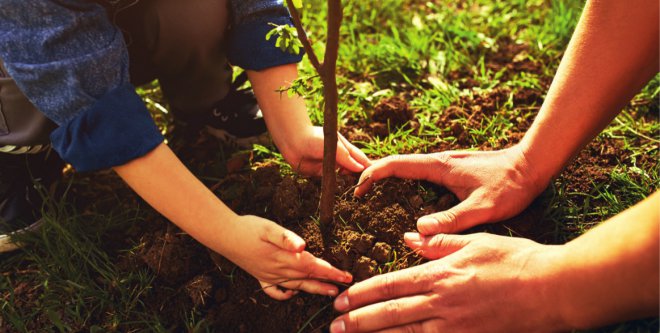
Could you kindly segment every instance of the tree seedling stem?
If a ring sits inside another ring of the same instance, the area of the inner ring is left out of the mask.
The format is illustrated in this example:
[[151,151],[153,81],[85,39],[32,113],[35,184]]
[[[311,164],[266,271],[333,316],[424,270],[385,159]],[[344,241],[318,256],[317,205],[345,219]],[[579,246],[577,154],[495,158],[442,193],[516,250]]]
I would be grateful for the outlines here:
[[339,31],[343,15],[341,0],[328,0],[327,31],[327,39],[323,63],[320,62],[312,47],[309,39],[302,26],[299,13],[292,0],[285,0],[291,14],[298,36],[311,63],[318,73],[321,79],[323,87],[324,105],[323,119],[324,149],[322,173],[322,184],[320,204],[320,222],[323,229],[333,221],[334,201],[337,188],[336,173],[336,156],[338,135],[337,128],[338,92],[336,78],[336,65],[338,56],[339,40]]

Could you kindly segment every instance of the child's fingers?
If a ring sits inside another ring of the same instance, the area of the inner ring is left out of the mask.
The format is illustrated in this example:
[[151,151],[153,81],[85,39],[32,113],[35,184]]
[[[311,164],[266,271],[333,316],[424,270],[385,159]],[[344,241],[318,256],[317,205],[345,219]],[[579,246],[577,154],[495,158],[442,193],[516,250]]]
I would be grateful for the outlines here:
[[270,222],[267,226],[265,230],[265,237],[267,241],[276,246],[287,251],[296,252],[300,252],[304,250],[306,244],[304,240],[299,236],[293,232],[280,226],[274,222]]
[[335,297],[338,293],[338,288],[334,285],[314,280],[298,280],[294,281],[290,281],[280,284],[281,287],[298,290],[301,290],[308,293],[314,294],[325,295]]
[[334,267],[324,260],[317,258],[307,251],[304,251],[300,253],[296,253],[282,257],[281,262],[289,268],[296,270],[308,276],[332,280],[339,282],[346,283],[352,281],[352,276],[347,272],[342,271]]
[[341,139],[339,140],[337,147],[336,160],[338,165],[352,172],[362,172],[366,167],[363,165],[354,158],[349,151],[349,149]]
[[345,138],[340,134],[338,134],[339,139],[347,148],[352,158],[355,160],[365,168],[371,165],[371,160],[367,157],[365,153],[363,152],[358,148],[352,144]]
[[293,289],[283,290],[276,285],[270,284],[263,281],[259,281],[263,291],[269,296],[274,299],[281,301],[289,299],[295,295],[296,293]]

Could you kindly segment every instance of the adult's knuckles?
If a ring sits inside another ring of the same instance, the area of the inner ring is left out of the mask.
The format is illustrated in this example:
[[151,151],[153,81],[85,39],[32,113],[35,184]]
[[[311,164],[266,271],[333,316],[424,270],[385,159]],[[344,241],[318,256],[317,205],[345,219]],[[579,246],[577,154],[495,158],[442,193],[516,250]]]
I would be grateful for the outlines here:
[[459,215],[455,211],[451,210],[446,210],[448,211],[441,212],[439,217],[437,218],[439,226],[439,232],[454,233],[460,231],[462,226]]
[[393,274],[385,274],[380,276],[381,288],[379,289],[381,293],[381,299],[390,299],[397,296],[399,284],[397,278],[395,278]]
[[401,323],[403,307],[401,303],[398,299],[392,299],[394,300],[389,300],[383,303],[384,310],[384,314],[381,319],[389,326],[397,326]]

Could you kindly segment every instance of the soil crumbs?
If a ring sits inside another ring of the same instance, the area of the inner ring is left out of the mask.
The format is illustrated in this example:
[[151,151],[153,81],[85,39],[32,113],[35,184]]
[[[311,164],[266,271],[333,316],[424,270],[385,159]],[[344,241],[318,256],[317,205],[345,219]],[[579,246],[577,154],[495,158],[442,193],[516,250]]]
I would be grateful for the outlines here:
[[[425,261],[404,245],[403,236],[404,232],[415,231],[417,218],[452,206],[459,201],[445,189],[433,184],[411,180],[389,179],[376,183],[371,191],[362,198],[353,197],[352,191],[357,181],[357,176],[341,176],[338,180],[339,188],[335,211],[335,222],[323,231],[315,219],[320,191],[320,179],[282,175],[278,166],[268,165],[255,169],[232,174],[222,180],[215,193],[237,213],[256,215],[273,220],[300,235],[306,240],[308,251],[353,274],[355,282],[380,274],[417,265]],[[204,316],[206,323],[216,332],[327,332],[330,323],[337,314],[332,308],[332,298],[301,293],[290,300],[282,302],[271,299],[263,292],[255,279],[223,257],[204,248],[187,235],[170,224],[165,228],[142,236],[143,248],[131,257],[123,258],[132,269],[146,266],[157,276],[147,303],[172,320],[194,308]],[[503,234],[516,233],[540,239],[540,208],[534,205],[518,217],[503,223],[483,227],[469,232],[486,230]]]
[[[421,264],[425,261],[409,250],[403,242],[403,233],[416,230],[416,219],[430,213],[445,210],[458,203],[455,196],[442,187],[424,182],[395,179],[379,181],[368,194],[361,198],[353,197],[352,190],[357,181],[357,176],[343,176],[338,179],[339,189],[335,209],[335,222],[323,231],[316,220],[321,180],[283,174],[277,165],[266,165],[251,169],[245,167],[249,162],[243,157],[231,159],[219,174],[227,174],[211,189],[238,214],[251,214],[270,219],[297,233],[306,240],[308,251],[353,274],[356,282],[372,276]],[[182,331],[188,318],[181,317],[194,312],[213,332],[327,332],[330,322],[337,315],[332,308],[333,298],[300,293],[289,301],[279,302],[266,296],[255,279],[223,257],[208,250],[153,211],[147,211],[147,222],[131,230],[130,235],[117,233],[117,244],[139,244],[136,251],[117,252],[117,267],[123,271],[149,270],[157,277],[142,301],[149,310],[159,314],[169,330]],[[434,143],[429,152],[472,147],[475,143],[465,129],[478,125],[485,116],[500,114],[507,117],[515,116],[502,110],[502,105],[510,101],[526,112],[518,113],[504,141],[480,143],[477,148],[484,150],[504,148],[516,143],[529,126],[543,99],[541,93],[535,90],[512,91],[500,87],[464,97],[441,112],[438,122],[455,140]],[[414,136],[419,125],[405,95],[381,100],[375,107],[370,122],[349,123],[341,132],[352,141],[359,141],[369,137],[382,137],[399,128],[411,129]],[[592,142],[561,176],[572,191],[587,191],[593,179],[604,180],[613,166],[625,158],[612,139]],[[545,200],[542,196],[517,217],[495,224],[479,226],[464,233],[484,231],[499,234],[526,237],[544,243],[555,243],[556,226],[544,219]],[[510,70],[539,71],[539,67],[519,55],[520,61],[511,61],[514,57],[525,52],[524,46],[501,47],[500,52],[489,57],[489,66],[498,71],[503,66],[516,66]],[[198,144],[183,159],[193,165],[205,165],[218,150],[216,144]],[[78,206],[89,206],[98,201],[95,195],[115,191],[116,184],[104,191],[97,173],[94,180],[96,187],[76,196]],[[469,73],[453,73],[456,77],[469,78],[459,81],[461,89],[470,89],[478,84],[471,81]],[[129,189],[124,188],[122,198],[139,201]],[[122,183],[115,177],[111,177],[111,184]],[[213,172],[211,164],[200,168]],[[16,293],[27,286],[18,285]]]

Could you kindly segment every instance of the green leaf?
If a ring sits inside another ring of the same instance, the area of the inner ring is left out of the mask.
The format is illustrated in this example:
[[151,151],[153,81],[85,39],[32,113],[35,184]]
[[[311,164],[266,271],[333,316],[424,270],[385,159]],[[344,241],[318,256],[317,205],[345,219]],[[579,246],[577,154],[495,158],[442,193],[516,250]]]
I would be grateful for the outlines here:
[[[292,0],[293,6],[297,9],[301,9],[303,6],[302,0]],[[283,0],[283,3],[284,7],[287,7],[287,0]]]

